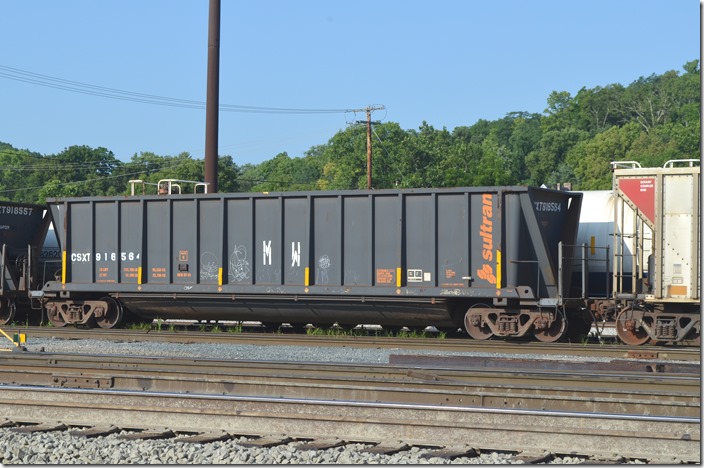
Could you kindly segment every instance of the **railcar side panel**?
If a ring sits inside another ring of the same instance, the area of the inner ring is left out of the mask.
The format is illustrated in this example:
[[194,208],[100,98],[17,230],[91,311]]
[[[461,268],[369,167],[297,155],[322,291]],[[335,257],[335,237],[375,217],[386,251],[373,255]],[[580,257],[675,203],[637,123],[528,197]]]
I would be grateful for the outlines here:
[[95,260],[94,265],[93,278],[96,283],[116,283],[118,280],[118,274],[119,270],[118,263],[119,249],[115,248],[119,229],[119,217],[118,213],[119,207],[117,203],[109,203],[101,207],[101,210],[94,213],[95,220],[94,229]]
[[[373,245],[374,224],[371,217],[372,210],[371,206],[372,198],[367,196],[344,198],[344,205],[343,223],[347,228],[348,235],[344,237],[344,256],[345,260],[344,271],[344,284],[351,287],[371,287],[373,283]],[[306,248],[302,247],[303,253],[307,252]]]
[[441,288],[460,288],[470,285],[461,277],[465,276],[469,278],[471,269],[470,264],[473,260],[470,253],[474,251],[470,245],[470,240],[477,236],[470,233],[469,193],[458,193],[454,194],[438,194],[437,241],[436,247],[438,252],[437,274],[438,278],[436,285]]
[[127,285],[132,288],[141,283],[143,275],[142,271],[143,259],[144,226],[143,205],[141,201],[120,201],[115,203],[119,206],[117,222],[119,227],[115,232],[119,234],[112,246],[119,255],[118,263],[120,272],[119,283]]
[[223,204],[218,200],[204,200],[198,206],[197,226],[203,227],[198,232],[198,248],[188,255],[198,255],[193,261],[195,270],[198,275],[195,281],[201,284],[217,286],[220,278],[220,269],[224,262],[224,252],[223,233],[224,227]]

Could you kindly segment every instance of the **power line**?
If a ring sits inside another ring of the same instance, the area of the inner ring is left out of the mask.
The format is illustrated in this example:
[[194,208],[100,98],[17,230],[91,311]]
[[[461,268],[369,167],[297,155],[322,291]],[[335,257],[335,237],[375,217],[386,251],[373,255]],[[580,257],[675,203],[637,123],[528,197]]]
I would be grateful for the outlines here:
[[[12,80],[60,90],[107,98],[163,106],[197,109],[205,109],[206,102],[140,93],[89,84],[45,75],[0,65],[0,78]],[[255,113],[284,114],[317,114],[348,113],[357,111],[352,109],[288,108],[253,106],[229,104],[221,104],[218,110],[226,112]]]

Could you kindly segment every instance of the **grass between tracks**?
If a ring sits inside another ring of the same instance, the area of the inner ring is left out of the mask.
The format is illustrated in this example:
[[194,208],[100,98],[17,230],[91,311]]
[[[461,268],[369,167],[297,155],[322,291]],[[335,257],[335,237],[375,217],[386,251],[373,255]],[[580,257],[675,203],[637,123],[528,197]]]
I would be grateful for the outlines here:
[[[432,338],[445,339],[448,334],[442,331],[435,331],[401,328],[387,329],[359,327],[352,328],[339,326],[323,327],[308,326],[304,328],[306,335],[321,336],[383,336],[405,338]],[[145,322],[126,324],[125,328],[132,330],[154,330],[158,332],[165,331],[172,332],[187,329],[192,329],[193,325],[181,325],[167,322],[161,319],[156,319],[151,323]],[[223,324],[213,323],[201,323],[196,325],[200,332],[223,333],[246,333],[250,331],[261,331],[256,327],[248,327],[241,323],[227,326]],[[293,329],[282,326],[272,332],[276,334],[290,333]]]

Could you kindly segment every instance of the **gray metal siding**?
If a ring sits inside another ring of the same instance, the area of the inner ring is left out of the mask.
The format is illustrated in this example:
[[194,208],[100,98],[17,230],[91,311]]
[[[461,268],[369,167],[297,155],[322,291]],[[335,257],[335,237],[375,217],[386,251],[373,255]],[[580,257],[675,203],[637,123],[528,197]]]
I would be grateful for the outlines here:
[[171,256],[171,227],[170,204],[166,199],[162,201],[151,201],[146,204],[146,232],[147,236],[146,249],[143,253],[146,264],[146,271],[144,274],[148,283],[163,284],[167,284],[172,282],[172,274],[170,262]]
[[198,254],[197,247],[198,231],[210,230],[210,225],[199,225],[197,221],[195,200],[188,200],[184,201],[176,200],[172,202],[171,228],[172,236],[171,268],[172,274],[172,282],[180,284],[195,284],[197,277],[197,271],[195,267]]
[[83,203],[74,203],[70,205],[70,211],[68,217],[68,226],[69,238],[68,243],[70,254],[70,266],[69,270],[71,281],[77,283],[94,283],[93,273],[94,237],[93,227],[95,224],[93,213],[94,203],[85,202]]
[[436,253],[435,242],[437,223],[437,213],[435,208],[436,198],[433,194],[425,194],[421,195],[410,195],[405,197],[405,254],[406,286],[411,287],[434,287],[437,278],[436,271]]
[[[281,267],[283,258],[281,246],[281,223],[282,215],[279,197],[269,199],[255,199],[255,207],[254,222],[255,226],[254,257],[253,261],[255,282],[261,285],[282,285]],[[242,220],[246,224],[251,223],[251,220]]]
[[95,231],[94,270],[94,276],[96,283],[116,283],[118,280],[119,256],[117,246],[117,239],[119,231],[118,226],[118,203],[103,203],[96,204],[94,213],[95,219],[94,227]]
[[341,285],[341,277],[342,259],[341,250],[342,232],[340,210],[341,199],[337,197],[314,197],[313,202],[314,221],[313,256],[313,266],[311,276],[313,284],[324,286],[333,285]]
[[[196,227],[196,232],[198,236],[198,249],[191,254],[198,257],[193,259],[194,265],[198,270],[197,282],[203,284],[218,285],[219,269],[224,265],[223,258],[223,224],[224,220],[223,213],[223,203],[219,200],[200,200],[198,207],[198,223]],[[197,265],[194,264],[197,259]]]
[[136,284],[140,281],[139,276],[143,255],[142,250],[144,240],[143,203],[139,201],[124,201],[119,203],[120,208],[119,229],[114,232],[119,233],[114,245],[115,251],[120,253],[120,282],[127,284]]
[[254,200],[249,198],[227,200],[227,245],[226,252],[228,256],[223,281],[224,283],[244,285],[253,283],[253,232],[252,221]]
[[309,208],[309,200],[306,198],[293,198],[284,200],[284,242],[283,249],[284,253],[283,262],[283,278],[284,284],[296,285],[300,286],[305,284],[305,270],[309,265],[310,246],[309,233],[309,225],[310,221]]
[[360,196],[344,198],[344,227],[347,234],[344,239],[344,250],[343,254],[345,259],[344,272],[344,285],[349,286],[372,286],[373,256],[372,245],[373,221],[372,196]]
[[380,195],[375,197],[374,216],[374,236],[372,244],[374,255],[374,285],[392,287],[397,285],[397,269],[401,267],[401,218],[399,196],[395,195],[387,196]]

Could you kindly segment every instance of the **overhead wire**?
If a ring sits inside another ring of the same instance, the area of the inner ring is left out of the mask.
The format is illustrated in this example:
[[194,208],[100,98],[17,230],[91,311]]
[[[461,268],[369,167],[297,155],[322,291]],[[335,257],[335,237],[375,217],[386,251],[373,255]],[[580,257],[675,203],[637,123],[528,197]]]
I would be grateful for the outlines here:
[[[198,109],[206,109],[206,102],[184,99],[127,91],[114,88],[99,86],[50,76],[6,66],[0,64],[0,78],[23,82],[40,86],[89,95],[113,99],[165,106]],[[317,108],[292,108],[253,106],[234,104],[220,104],[219,109],[225,112],[285,114],[315,114],[348,113],[355,110],[346,108],[325,109]]]
[[[113,99],[165,106],[198,109],[205,109],[205,102],[128,91],[59,78],[6,66],[0,64],[0,78],[22,82],[55,89]],[[360,109],[342,108],[327,109],[317,108],[291,108],[220,104],[219,109],[226,112],[283,114],[309,114],[356,113]],[[88,169],[92,166],[96,168],[105,168],[105,162],[83,163],[62,163],[62,167],[67,169],[76,168]],[[0,166],[0,169],[8,170],[29,171],[46,168],[46,164],[40,163],[36,165],[25,165],[21,168]],[[280,184],[291,184],[296,182],[243,179],[237,178],[244,182],[266,182]],[[34,189],[38,187],[28,187],[21,189],[7,190],[3,192]],[[15,154],[17,153],[0,149],[0,154]],[[154,170],[169,169],[169,164],[165,167],[162,165]],[[107,176],[107,178],[122,177],[130,174],[122,174],[117,176]],[[68,182],[63,185],[88,181]],[[123,163],[123,167],[136,163]],[[186,161],[175,161],[179,164]]]

